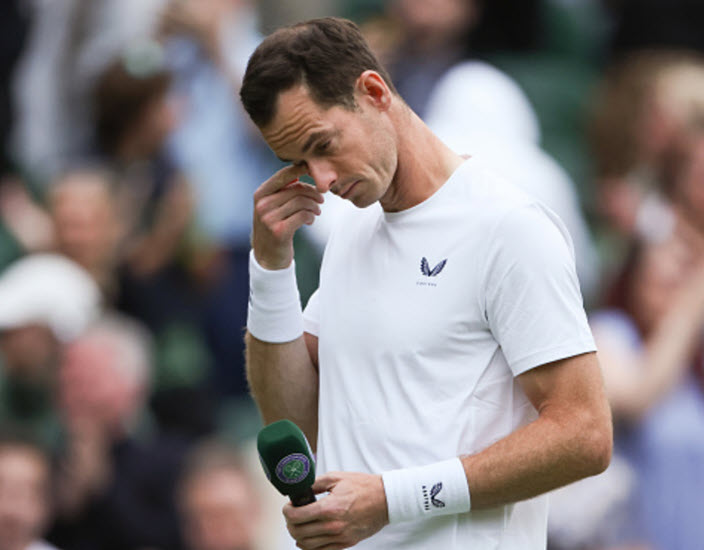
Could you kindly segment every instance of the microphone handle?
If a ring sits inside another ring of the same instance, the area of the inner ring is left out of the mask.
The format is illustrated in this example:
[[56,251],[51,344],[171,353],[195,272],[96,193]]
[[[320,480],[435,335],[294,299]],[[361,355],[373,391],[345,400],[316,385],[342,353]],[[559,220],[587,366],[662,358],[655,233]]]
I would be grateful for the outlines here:
[[311,487],[308,487],[304,492],[290,495],[291,502],[294,507],[298,507],[306,505],[314,502],[317,500],[315,495]]

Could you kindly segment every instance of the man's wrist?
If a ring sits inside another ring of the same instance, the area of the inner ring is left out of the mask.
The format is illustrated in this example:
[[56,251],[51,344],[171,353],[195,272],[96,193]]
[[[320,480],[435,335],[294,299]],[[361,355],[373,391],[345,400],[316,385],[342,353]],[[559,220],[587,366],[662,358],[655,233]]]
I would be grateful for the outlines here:
[[251,335],[262,341],[272,343],[283,343],[295,340],[303,334],[303,319],[299,293],[295,273],[295,261],[284,269],[272,270],[266,269],[257,262],[253,251],[251,251],[249,265],[250,292],[248,309],[247,328]]
[[471,499],[464,469],[459,457],[425,466],[388,471],[382,474],[387,505],[389,523],[397,523],[443,515],[468,512],[471,507]]

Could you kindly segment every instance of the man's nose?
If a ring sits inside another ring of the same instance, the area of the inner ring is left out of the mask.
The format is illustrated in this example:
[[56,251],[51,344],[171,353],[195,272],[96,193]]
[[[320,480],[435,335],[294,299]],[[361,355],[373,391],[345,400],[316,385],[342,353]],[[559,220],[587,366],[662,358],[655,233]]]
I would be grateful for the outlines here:
[[316,188],[319,192],[324,193],[328,191],[335,183],[337,179],[337,174],[330,162],[318,160],[319,161],[308,161],[308,171],[315,183]]

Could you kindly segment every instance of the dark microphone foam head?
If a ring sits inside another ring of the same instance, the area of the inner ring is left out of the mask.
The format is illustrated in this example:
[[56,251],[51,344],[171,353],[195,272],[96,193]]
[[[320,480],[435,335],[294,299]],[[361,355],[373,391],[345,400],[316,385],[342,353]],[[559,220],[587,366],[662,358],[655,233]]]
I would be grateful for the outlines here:
[[289,420],[280,420],[265,427],[258,433],[257,444],[260,461],[268,478],[278,491],[287,496],[293,496],[307,491],[313,485],[315,478],[315,464],[310,447],[305,436],[298,426]]

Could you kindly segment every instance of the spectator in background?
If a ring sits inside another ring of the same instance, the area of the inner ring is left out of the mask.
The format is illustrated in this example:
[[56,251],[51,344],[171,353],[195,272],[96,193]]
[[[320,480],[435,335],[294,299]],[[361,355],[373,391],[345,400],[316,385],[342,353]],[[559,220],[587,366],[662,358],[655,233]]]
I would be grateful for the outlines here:
[[119,272],[118,308],[145,323],[159,339],[168,335],[175,325],[186,327],[197,341],[202,341],[201,310],[203,287],[208,283],[200,278],[200,257],[209,251],[201,242],[197,248],[192,238],[193,204],[190,186],[167,150],[166,142],[178,123],[178,113],[168,91],[171,78],[163,63],[163,51],[159,45],[153,42],[138,47],[113,62],[100,77],[95,92],[97,134],[106,160],[117,175],[119,203],[118,218],[126,225]]
[[508,0],[386,0],[385,4],[386,12],[384,16],[371,19],[365,26],[365,33],[380,60],[389,67],[394,83],[400,94],[413,110],[423,118],[426,111],[426,104],[437,80],[452,66],[471,57],[499,52],[531,50],[537,48],[543,35],[541,28],[541,2],[537,0],[524,0],[519,3]]
[[390,12],[400,28],[400,42],[388,56],[382,55],[382,61],[388,65],[393,81],[401,96],[419,116],[424,117],[428,99],[435,84],[445,71],[468,55],[468,33],[476,24],[479,18],[481,6],[477,0],[394,0],[388,4]]
[[[704,488],[704,393],[701,378],[704,343],[704,253],[692,248],[685,222],[679,219],[667,240],[655,243],[644,241],[635,246],[609,301],[611,307],[595,312],[591,317],[591,325],[598,346],[608,397],[613,411],[616,429],[614,463],[621,471],[607,470],[600,486],[598,478],[563,489],[555,499],[559,513],[552,519],[562,523],[553,527],[560,535],[559,549],[590,548],[630,548],[637,543],[648,549],[682,550],[699,547],[704,537],[704,526],[701,521],[701,500]],[[619,484],[624,491],[628,485],[631,494],[613,495]]]
[[109,302],[114,300],[118,291],[117,273],[128,214],[121,215],[114,187],[114,176],[106,170],[96,167],[86,167],[68,171],[53,183],[48,195],[48,207],[54,230],[54,243],[57,250],[83,267],[93,278],[102,290],[105,299]]
[[671,232],[674,221],[669,205],[671,174],[679,161],[675,154],[682,141],[704,113],[704,59],[691,53],[672,51],[644,51],[630,55],[608,71],[596,99],[590,134],[596,170],[597,206],[611,228],[626,238],[638,234],[650,240],[665,238]]
[[158,433],[140,437],[138,427],[144,416],[151,375],[150,339],[143,327],[128,319],[111,315],[101,319],[87,329],[83,335],[65,348],[59,374],[58,405],[64,428],[65,440],[57,474],[57,520],[48,538],[57,545],[76,550],[134,550],[147,547],[166,549],[181,549],[174,499],[175,484],[188,441],[179,437],[163,436]]
[[187,550],[264,550],[257,542],[257,536],[261,531],[262,510],[258,495],[242,458],[234,449],[217,442],[206,442],[193,450],[187,461],[181,478],[178,498]]
[[58,428],[51,397],[55,388],[56,369],[61,345],[76,338],[99,313],[100,295],[97,286],[84,270],[69,259],[54,254],[36,254],[20,259],[5,270],[0,277],[0,351],[2,355],[2,368],[0,372],[0,421],[13,423],[24,428],[49,447],[56,444]]
[[187,0],[170,2],[162,17],[161,34],[166,47],[167,61],[173,75],[173,90],[182,100],[182,117],[170,143],[170,149],[193,187],[196,221],[204,241],[211,247],[209,286],[204,306],[204,324],[214,363],[213,373],[215,386],[221,394],[241,396],[247,392],[243,374],[243,339],[232,336],[244,326],[248,295],[247,272],[252,205],[251,195],[258,184],[267,179],[276,161],[236,99],[247,60],[261,39],[256,29],[257,19],[253,3],[249,0]]
[[57,550],[40,539],[50,518],[50,466],[49,459],[41,448],[28,440],[0,433],[0,550]]
[[29,10],[31,21],[29,35],[15,75],[14,97],[17,122],[13,137],[13,148],[22,169],[45,185],[69,165],[93,150],[92,113],[90,106],[90,92],[98,75],[130,43],[148,36],[152,32],[164,0],[66,0],[49,2],[34,0],[25,3]]
[[682,549],[697,547],[704,538],[704,532],[699,512],[704,486],[704,476],[700,466],[704,461],[704,393],[695,373],[701,369],[704,320],[704,263],[701,251],[693,251],[678,229],[667,242],[646,246],[633,258],[631,284],[627,283],[621,296],[622,310],[593,316],[592,326],[600,351],[608,395],[615,415],[621,424],[621,435],[616,444],[635,470],[636,484],[631,506],[630,539],[641,540],[655,548]]

